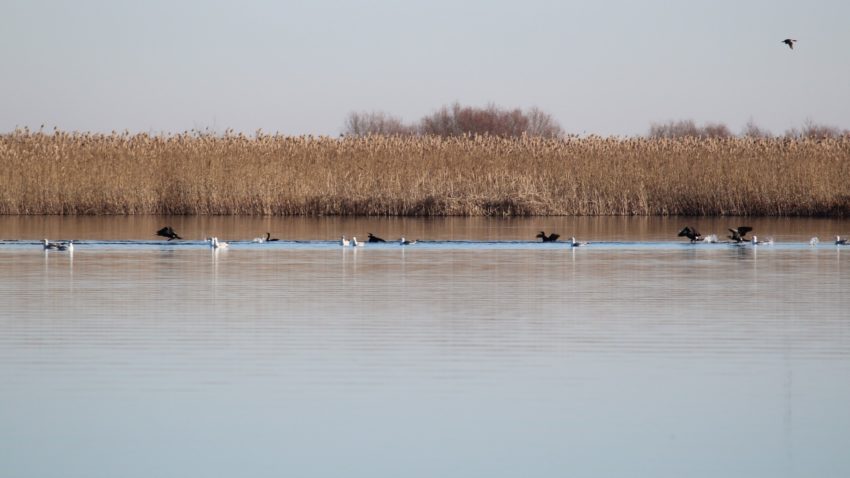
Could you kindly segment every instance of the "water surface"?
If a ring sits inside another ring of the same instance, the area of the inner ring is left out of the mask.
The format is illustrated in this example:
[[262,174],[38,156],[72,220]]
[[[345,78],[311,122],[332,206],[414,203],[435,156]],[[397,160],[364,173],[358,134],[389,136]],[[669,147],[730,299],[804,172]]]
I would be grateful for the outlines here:
[[[729,221],[609,218],[393,220],[382,219],[156,218],[0,218],[0,462],[0,476],[80,477],[285,476],[458,476],[644,476],[659,477],[848,476],[850,435],[850,302],[847,295],[849,249],[828,244],[826,238],[850,229],[850,223],[832,220],[750,220],[757,233],[776,237],[774,246],[686,243],[674,237],[683,220],[720,234]],[[394,239],[402,234],[427,240],[409,248],[392,244],[345,250],[332,242],[341,234],[365,236],[368,231]],[[594,242],[582,248],[532,242],[534,233],[543,228]],[[79,240],[73,253],[44,251],[36,241],[43,237]],[[167,222],[190,240],[170,244],[151,235]],[[201,239],[214,234],[233,242],[227,250],[212,251]],[[249,242],[267,229],[283,240],[271,245]],[[825,239],[817,248],[807,245],[812,234]]]

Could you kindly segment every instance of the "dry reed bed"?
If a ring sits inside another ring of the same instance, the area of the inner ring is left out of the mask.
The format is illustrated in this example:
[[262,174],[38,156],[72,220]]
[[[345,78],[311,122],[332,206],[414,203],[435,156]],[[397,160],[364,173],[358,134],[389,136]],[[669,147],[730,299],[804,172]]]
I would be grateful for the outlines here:
[[850,139],[803,140],[734,138],[726,139],[569,138],[563,139],[475,137],[469,138],[409,137],[349,137],[345,138],[184,134],[177,135],[56,133],[50,134],[20,130],[0,136],[0,214],[231,214],[328,215],[728,215],[850,216]]

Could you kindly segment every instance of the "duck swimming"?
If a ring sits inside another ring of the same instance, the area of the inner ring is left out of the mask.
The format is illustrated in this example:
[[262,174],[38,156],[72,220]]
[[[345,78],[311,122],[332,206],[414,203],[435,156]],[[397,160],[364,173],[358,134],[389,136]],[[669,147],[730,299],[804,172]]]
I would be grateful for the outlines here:
[[53,243],[49,242],[47,238],[43,239],[43,246],[45,250],[54,250],[59,248],[60,243],[53,242]]
[[571,237],[571,247],[576,247],[585,246],[589,244],[589,242],[578,242],[575,237]]
[[368,233],[368,242],[375,243],[381,243],[386,242],[385,240],[379,237],[375,236],[371,233]]
[[355,247],[360,247],[365,246],[365,243],[363,242],[357,241],[356,237],[353,236],[351,240],[351,245]]
[[267,231],[265,239],[264,237],[255,237],[252,241],[252,242],[257,243],[263,243],[268,242],[279,241],[279,239],[277,238],[271,238],[269,231],[268,233]]
[[847,239],[841,239],[840,236],[835,236],[835,245],[847,245]]
[[413,245],[417,243],[417,240],[412,240],[414,241],[407,240],[403,237],[401,237],[399,243],[400,245],[404,246],[409,245]]
[[70,241],[66,243],[58,243],[56,247],[56,250],[61,251],[66,251],[73,252],[74,248],[73,243],[73,241]]
[[350,240],[346,239],[345,235],[341,236],[340,245],[344,247],[350,245]]

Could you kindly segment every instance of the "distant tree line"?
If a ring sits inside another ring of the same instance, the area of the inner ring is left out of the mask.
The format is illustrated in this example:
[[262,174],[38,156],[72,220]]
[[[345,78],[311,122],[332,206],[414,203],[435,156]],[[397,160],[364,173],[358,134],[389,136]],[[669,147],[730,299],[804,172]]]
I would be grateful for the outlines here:
[[373,135],[428,135],[451,137],[467,135],[486,134],[502,137],[519,137],[525,135],[552,138],[563,136],[564,132],[559,123],[550,115],[537,108],[530,108],[524,111],[520,109],[505,109],[491,104],[484,108],[465,106],[456,103],[450,106],[446,106],[412,124],[406,124],[399,118],[383,112],[353,112],[346,118],[343,134],[360,136]]
[[[723,123],[706,123],[700,127],[692,120],[672,120],[666,123],[652,123],[648,134],[649,138],[682,138],[686,137],[705,138],[727,138],[737,136]],[[800,129],[794,128],[785,131],[784,135],[776,135],[758,126],[754,121],[749,120],[738,136],[754,138],[763,138],[782,137],[800,139],[806,138],[817,139],[838,138],[844,136],[850,136],[850,130],[842,130],[838,127],[820,124],[807,120]]]
[[[562,137],[565,133],[559,123],[549,114],[535,107],[524,110],[518,108],[507,109],[491,104],[485,107],[463,106],[456,102],[450,106],[445,106],[413,123],[405,123],[401,118],[379,111],[349,113],[342,132],[346,135],[361,136],[375,135],[396,136],[430,135],[445,137],[454,137],[468,135],[491,135],[505,138],[527,136],[554,138]],[[651,124],[647,137],[652,138],[728,138],[735,137],[768,138],[780,137],[800,139],[804,138],[823,139],[850,136],[850,131],[808,120],[801,127],[787,130],[780,136],[760,127],[752,120],[748,121],[739,134],[733,133],[729,127],[722,123],[706,123],[700,126],[690,119]]]

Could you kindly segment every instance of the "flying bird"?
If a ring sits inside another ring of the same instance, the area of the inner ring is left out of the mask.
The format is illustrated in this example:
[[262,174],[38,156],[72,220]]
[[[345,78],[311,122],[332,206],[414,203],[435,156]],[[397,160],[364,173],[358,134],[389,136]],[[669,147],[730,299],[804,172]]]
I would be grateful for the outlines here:
[[798,40],[787,38],[789,39],[785,39],[781,42],[788,45],[790,49],[793,49],[794,47],[794,43]]
[[557,241],[560,236],[559,234],[553,233],[547,236],[544,231],[540,231],[536,236],[536,238],[541,238],[543,243],[544,242],[553,242]]
[[702,240],[702,235],[694,228],[689,227],[685,227],[678,233],[678,237],[685,237],[689,238],[692,243]]
[[166,226],[156,232],[156,235],[159,236],[168,238],[169,241],[173,239],[182,239],[170,226]]
[[743,242],[749,240],[745,236],[747,233],[753,230],[752,227],[744,226],[740,226],[735,229],[728,229],[732,234],[728,236],[731,240],[738,243]]

